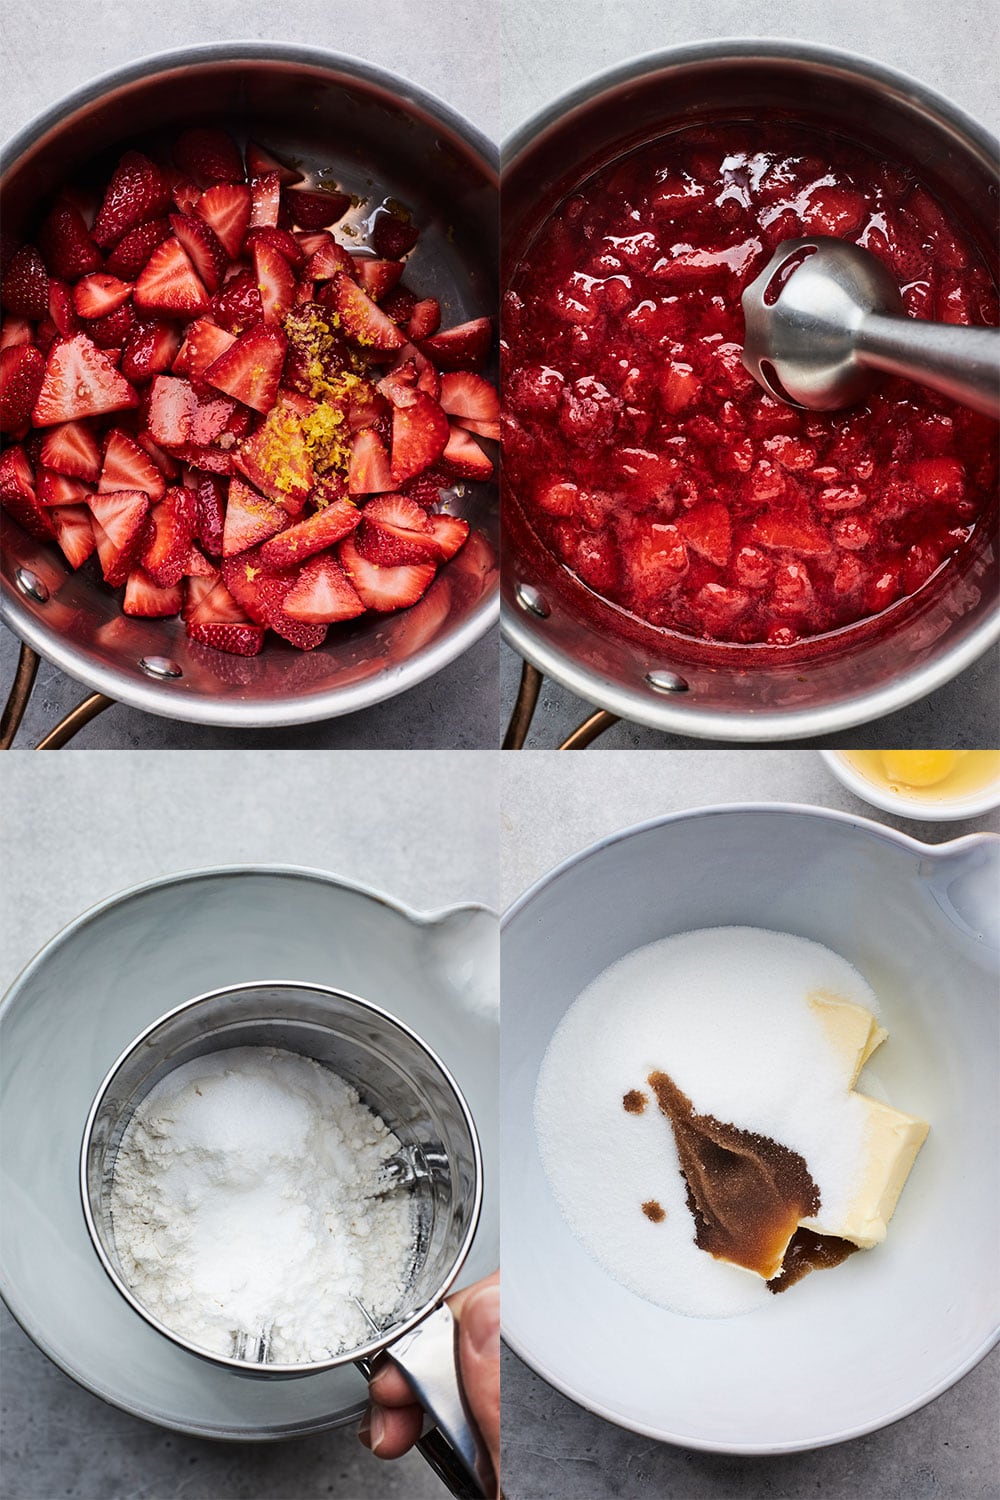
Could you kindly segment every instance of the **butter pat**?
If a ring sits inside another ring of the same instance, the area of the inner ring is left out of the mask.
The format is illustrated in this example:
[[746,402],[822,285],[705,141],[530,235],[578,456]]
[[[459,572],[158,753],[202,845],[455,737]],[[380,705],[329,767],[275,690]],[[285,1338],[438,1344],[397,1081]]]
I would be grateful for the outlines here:
[[808,1002],[818,1016],[823,1026],[830,1049],[843,1063],[845,1087],[852,1090],[863,1066],[888,1035],[887,1031],[879,1026],[874,1016],[863,1007],[829,991],[815,991],[808,996]]
[[823,1217],[822,1205],[816,1217],[801,1221],[803,1226],[821,1234],[847,1239],[862,1248],[871,1248],[885,1239],[888,1224],[913,1164],[929,1130],[927,1122],[866,1096],[856,1093],[855,1098],[866,1114],[862,1159],[850,1205],[835,1222]]

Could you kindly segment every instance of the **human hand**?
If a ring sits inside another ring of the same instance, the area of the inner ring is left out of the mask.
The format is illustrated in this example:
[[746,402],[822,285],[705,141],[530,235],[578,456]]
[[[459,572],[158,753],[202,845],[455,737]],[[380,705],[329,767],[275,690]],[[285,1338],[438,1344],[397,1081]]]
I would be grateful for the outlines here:
[[[460,1378],[465,1398],[489,1452],[495,1476],[499,1474],[500,1425],[499,1350],[499,1272],[449,1297],[449,1306],[458,1323],[458,1349]],[[359,1430],[359,1440],[381,1459],[395,1459],[409,1450],[420,1436],[425,1414],[402,1373],[388,1362],[370,1381],[370,1406]]]

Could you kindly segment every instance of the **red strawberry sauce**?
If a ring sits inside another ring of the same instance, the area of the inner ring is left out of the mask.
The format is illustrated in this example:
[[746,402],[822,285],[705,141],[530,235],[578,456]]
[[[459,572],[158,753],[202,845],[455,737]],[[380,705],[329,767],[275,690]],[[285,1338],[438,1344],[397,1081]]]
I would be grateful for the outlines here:
[[768,397],[743,369],[741,293],[781,240],[809,233],[834,234],[867,247],[893,269],[910,315],[960,323],[996,323],[998,297],[982,259],[912,172],[848,143],[780,124],[737,123],[694,129],[642,148],[594,175],[550,216],[512,280],[504,305],[504,478],[542,544],[591,590],[653,626],[711,642],[786,645],[870,618],[924,586],[968,540],[997,490],[996,424],[910,383],[886,379],[864,403],[844,412],[804,414]]

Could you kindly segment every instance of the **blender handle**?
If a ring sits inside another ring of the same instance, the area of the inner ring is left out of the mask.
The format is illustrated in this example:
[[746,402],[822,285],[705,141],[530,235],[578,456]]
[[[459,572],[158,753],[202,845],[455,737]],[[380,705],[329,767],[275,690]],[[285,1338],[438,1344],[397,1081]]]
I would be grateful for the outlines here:
[[419,1450],[453,1495],[462,1500],[486,1500],[496,1493],[492,1465],[483,1440],[465,1402],[458,1375],[457,1324],[447,1304],[442,1304],[416,1327],[391,1344],[382,1352],[404,1375],[436,1426],[417,1442]]

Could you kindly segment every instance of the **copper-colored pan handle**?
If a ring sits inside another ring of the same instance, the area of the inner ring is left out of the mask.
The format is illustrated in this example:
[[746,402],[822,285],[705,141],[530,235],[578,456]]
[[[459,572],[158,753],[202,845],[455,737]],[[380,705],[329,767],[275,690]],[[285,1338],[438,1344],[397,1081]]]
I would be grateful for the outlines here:
[[[14,679],[0,722],[0,750],[7,750],[11,748],[28,705],[37,674],[40,658],[31,648],[22,643]],[[65,716],[36,746],[37,750],[62,748],[91,720],[113,704],[115,700],[101,694],[95,693],[86,698]]]
[[[518,750],[523,749],[536,707],[543,676],[533,665],[524,660],[517,697],[501,748]],[[618,717],[604,710],[596,710],[558,746],[558,750],[571,750],[584,749],[609,728],[620,721]]]

